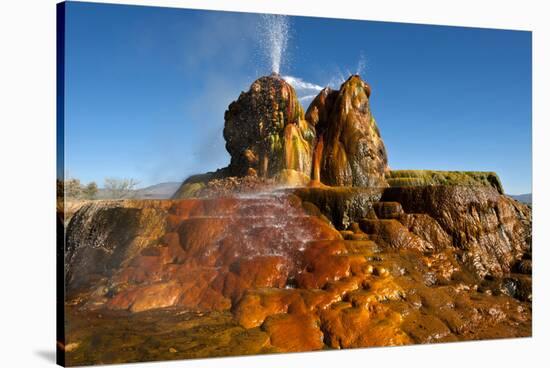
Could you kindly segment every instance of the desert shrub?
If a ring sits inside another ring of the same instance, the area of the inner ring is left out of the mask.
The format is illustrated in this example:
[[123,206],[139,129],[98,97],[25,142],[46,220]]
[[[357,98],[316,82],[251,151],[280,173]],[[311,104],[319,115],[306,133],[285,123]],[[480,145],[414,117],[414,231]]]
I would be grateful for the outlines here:
[[82,196],[86,199],[95,199],[97,195],[99,190],[97,185],[95,182],[91,182],[82,188]]
[[115,199],[129,198],[133,196],[135,190],[139,182],[131,178],[125,178],[121,179],[117,178],[106,178],[104,184],[104,188],[110,198]]

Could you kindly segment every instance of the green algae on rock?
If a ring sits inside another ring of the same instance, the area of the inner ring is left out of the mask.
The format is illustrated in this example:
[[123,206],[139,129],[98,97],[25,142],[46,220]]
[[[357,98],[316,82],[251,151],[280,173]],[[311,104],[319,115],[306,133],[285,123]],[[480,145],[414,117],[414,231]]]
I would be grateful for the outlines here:
[[493,172],[467,171],[445,171],[423,170],[392,170],[386,173],[386,179],[389,185],[393,187],[410,186],[452,185],[473,186],[489,186],[495,188],[500,194],[504,194],[503,187],[497,174]]
[[98,311],[80,310],[74,307],[68,307],[65,312],[69,319],[66,325],[68,340],[65,349],[68,367],[95,364],[110,364],[165,360],[191,359],[277,352],[277,349],[270,344],[268,334],[259,328],[245,329],[237,323],[229,312],[193,312],[170,308],[153,310],[139,313],[132,313],[124,311]]

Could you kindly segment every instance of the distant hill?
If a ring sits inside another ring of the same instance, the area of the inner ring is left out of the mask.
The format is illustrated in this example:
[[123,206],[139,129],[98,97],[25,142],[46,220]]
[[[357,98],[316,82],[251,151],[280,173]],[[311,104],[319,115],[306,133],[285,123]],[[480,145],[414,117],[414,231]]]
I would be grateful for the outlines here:
[[149,186],[144,188],[138,189],[135,191],[134,198],[145,199],[167,199],[171,197],[177,190],[181,184],[181,182],[166,182]]
[[[165,182],[163,183],[155,184],[150,186],[134,190],[133,192],[125,197],[127,199],[170,199],[177,190],[181,184],[181,182]],[[111,197],[109,192],[103,188],[99,188],[96,199],[110,199]]]
[[528,193],[526,194],[514,195],[510,195],[508,196],[514,199],[523,203],[530,204],[532,204],[532,193]]

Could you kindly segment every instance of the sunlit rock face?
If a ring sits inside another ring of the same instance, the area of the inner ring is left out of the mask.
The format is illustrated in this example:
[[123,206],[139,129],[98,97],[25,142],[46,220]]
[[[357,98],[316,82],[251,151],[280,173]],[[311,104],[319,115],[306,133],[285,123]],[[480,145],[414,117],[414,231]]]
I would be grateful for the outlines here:
[[243,92],[236,101],[230,104],[225,116],[224,137],[226,141],[226,148],[231,156],[231,161],[229,167],[229,175],[236,176],[257,175],[262,177],[277,178],[282,182],[299,183],[308,181],[310,177],[313,147],[315,138],[315,128],[304,119],[303,109],[298,100],[294,88],[277,75],[261,77],[252,84],[248,92]]
[[[406,212],[426,214],[435,219],[450,236],[455,247],[463,262],[471,267],[481,277],[488,275],[494,277],[500,277],[511,271],[512,267],[529,251],[531,243],[531,209],[527,206],[498,193],[497,189],[487,186],[483,187],[449,186],[430,186],[387,188],[382,197],[382,201],[395,201],[400,203]],[[427,229],[426,225],[420,228]]]
[[339,91],[332,91],[326,88],[316,97],[308,109],[306,116],[311,125],[317,127],[318,145],[322,144],[322,149],[317,150],[315,159],[319,161],[320,180],[325,184],[337,186],[386,187],[385,174],[388,169],[386,151],[377,126],[369,106],[370,87],[357,75],[352,75],[341,87]]

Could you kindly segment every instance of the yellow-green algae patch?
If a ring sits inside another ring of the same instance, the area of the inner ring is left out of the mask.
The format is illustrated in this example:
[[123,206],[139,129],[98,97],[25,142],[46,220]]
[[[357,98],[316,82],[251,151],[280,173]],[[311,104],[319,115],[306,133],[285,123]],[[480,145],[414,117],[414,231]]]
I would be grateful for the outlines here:
[[416,186],[451,185],[478,186],[489,186],[494,188],[503,195],[504,191],[498,175],[494,172],[468,171],[446,171],[424,170],[391,170],[386,175],[386,180],[391,187]]
[[65,322],[68,339],[65,346],[75,347],[66,352],[67,366],[74,366],[94,364],[111,364],[150,361],[201,358],[278,352],[271,345],[267,334],[258,328],[246,329],[236,323],[229,312],[194,313],[170,308],[137,313],[105,311],[81,311],[74,307],[66,307],[67,318]]

